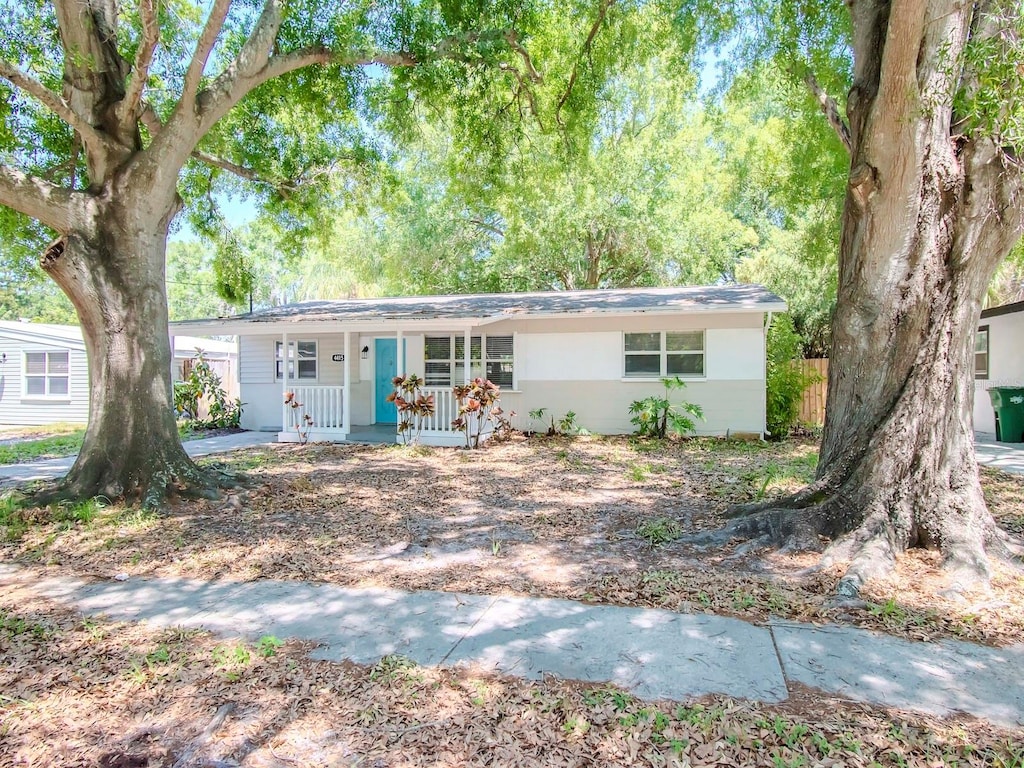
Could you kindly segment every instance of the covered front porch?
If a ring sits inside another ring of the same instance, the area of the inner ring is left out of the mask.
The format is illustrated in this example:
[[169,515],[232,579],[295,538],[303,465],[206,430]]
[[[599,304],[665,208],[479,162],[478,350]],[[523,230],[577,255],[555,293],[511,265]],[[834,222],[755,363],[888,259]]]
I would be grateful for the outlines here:
[[[361,442],[384,443],[401,442],[398,409],[387,398],[394,390],[393,380],[414,371],[423,378],[425,335],[399,328],[393,331],[361,329],[331,335],[285,332],[275,342],[275,373],[280,385],[281,419],[279,442]],[[420,443],[438,446],[455,446],[464,444],[464,433],[453,429],[452,424],[458,414],[458,406],[450,384],[421,387],[420,394],[434,398],[435,408],[433,415],[424,418],[416,435]],[[452,332],[449,325],[448,336],[458,335],[464,359],[449,366],[453,379],[458,368],[458,383],[467,382],[479,360],[471,360],[473,335],[472,327]],[[327,379],[336,378],[340,367],[341,384],[320,383]],[[340,347],[343,352],[329,352]]]

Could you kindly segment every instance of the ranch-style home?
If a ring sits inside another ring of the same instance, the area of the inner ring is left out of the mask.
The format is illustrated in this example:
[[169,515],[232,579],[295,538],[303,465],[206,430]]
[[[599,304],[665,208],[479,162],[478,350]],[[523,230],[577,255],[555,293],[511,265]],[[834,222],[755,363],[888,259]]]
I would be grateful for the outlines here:
[[[32,426],[62,422],[86,423],[89,412],[89,383],[87,357],[81,331],[78,326],[0,320],[0,424]],[[237,351],[235,343],[197,338],[181,335],[175,339],[173,376],[179,381],[187,371],[197,348],[201,348],[212,368],[220,375],[228,392],[236,392]]]
[[[517,414],[513,423],[520,429],[542,429],[540,422],[530,423],[529,411],[542,408],[557,420],[572,410],[578,425],[598,434],[631,433],[630,402],[664,391],[659,378],[679,375],[688,386],[672,395],[703,406],[705,418],[696,425],[699,435],[765,434],[765,334],[772,313],[786,311],[785,302],[756,284],[719,286],[414,297],[302,302],[231,317],[172,323],[171,334],[227,334],[239,337],[240,398],[245,403],[241,426],[252,430],[277,431],[281,441],[294,441],[307,413],[312,420],[308,440],[397,440],[395,405],[387,400],[395,376],[415,373],[425,381],[424,391],[436,397],[436,413],[425,426],[420,440],[432,445],[458,445],[463,439],[450,425],[457,413],[451,387],[482,375],[501,386],[501,407]],[[294,409],[284,403],[288,393],[303,406]]]

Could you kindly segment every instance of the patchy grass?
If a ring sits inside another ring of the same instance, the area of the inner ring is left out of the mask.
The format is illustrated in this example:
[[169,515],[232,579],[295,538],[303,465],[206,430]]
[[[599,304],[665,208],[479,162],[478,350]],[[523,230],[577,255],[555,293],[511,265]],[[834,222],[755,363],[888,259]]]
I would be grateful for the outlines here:
[[10,464],[23,463],[37,460],[62,457],[76,454],[80,450],[85,432],[85,427],[76,428],[36,439],[19,440],[5,444],[0,444],[0,464]]
[[[42,427],[24,428],[0,433],[0,464],[16,464],[75,455],[80,451],[86,429],[84,425],[59,423]],[[194,430],[180,422],[178,426],[179,437],[184,441],[200,439],[238,430]]]
[[[680,537],[720,526],[727,505],[793,491],[814,474],[817,444],[809,440],[767,444],[705,439],[679,441],[584,437],[518,439],[480,451],[319,444],[266,446],[200,460],[223,469],[248,471],[256,487],[217,502],[185,501],[157,515],[119,507],[20,509],[0,499],[0,557],[66,572],[239,579],[276,578],[321,581],[347,586],[547,596],[624,605],[722,613],[761,623],[771,616],[866,626],[917,640],[952,637],[994,644],[1016,644],[1024,634],[1024,578],[1019,571],[997,566],[991,591],[944,598],[944,578],[936,552],[907,552],[890,578],[865,585],[865,605],[839,609],[828,604],[840,570],[811,571],[816,555],[694,550]],[[981,476],[991,510],[1007,530],[1020,532],[1024,507],[1024,478],[986,470]]]
[[848,702],[797,689],[788,703],[776,707],[712,696],[690,701],[643,701],[620,689],[549,679],[533,682],[491,675],[473,668],[437,669],[420,667],[401,656],[388,656],[371,666],[310,660],[303,644],[273,642],[273,654],[262,653],[260,645],[226,640],[193,630],[162,630],[77,616],[25,591],[0,593],[0,649],[6,661],[0,668],[0,764],[39,766],[131,766],[141,768],[176,765],[445,767],[484,764],[531,767],[728,765],[736,768],[794,766],[989,766],[1021,768],[1024,758],[1018,732],[1003,731],[977,720],[935,720]]

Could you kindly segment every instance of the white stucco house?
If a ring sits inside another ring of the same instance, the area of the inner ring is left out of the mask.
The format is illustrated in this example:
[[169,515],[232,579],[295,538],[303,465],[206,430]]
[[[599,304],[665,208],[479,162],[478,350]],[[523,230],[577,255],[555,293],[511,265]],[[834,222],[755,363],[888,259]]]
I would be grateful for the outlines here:
[[[89,383],[87,357],[80,328],[75,326],[0,320],[0,424],[35,426],[60,422],[86,423],[89,411]],[[203,349],[212,366],[221,375],[230,391],[237,391],[237,350],[235,342],[180,336],[175,339],[173,376],[179,378],[198,347]]]
[[[462,437],[450,427],[456,410],[451,387],[483,375],[501,387],[502,409],[516,412],[515,426],[529,428],[528,412],[542,407],[557,418],[573,410],[578,424],[598,434],[631,433],[629,403],[663,390],[658,378],[679,374],[689,386],[673,395],[703,406],[706,420],[698,423],[697,434],[765,433],[765,332],[772,313],[786,311],[784,301],[755,285],[417,297],[303,302],[231,317],[172,323],[171,334],[225,334],[239,337],[240,397],[244,403],[243,428],[278,432],[281,441],[298,440],[295,428],[307,412],[313,422],[309,440],[397,439],[395,406],[387,401],[395,375],[418,374],[436,399],[436,413],[422,434],[422,442],[437,445],[459,445]],[[286,392],[304,405],[298,410],[284,405]]]
[[991,386],[1024,387],[1024,301],[983,310],[976,337],[975,364],[974,429],[978,432],[994,438],[996,430],[994,413],[988,390]]

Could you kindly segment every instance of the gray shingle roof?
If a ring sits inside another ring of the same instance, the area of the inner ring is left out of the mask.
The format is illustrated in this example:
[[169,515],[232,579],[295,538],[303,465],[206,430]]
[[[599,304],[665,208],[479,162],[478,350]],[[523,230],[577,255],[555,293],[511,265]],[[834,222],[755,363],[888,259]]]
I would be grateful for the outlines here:
[[404,297],[303,302],[275,307],[233,317],[228,319],[242,322],[410,320],[489,318],[501,316],[518,317],[535,315],[584,314],[608,312],[633,313],[679,311],[728,311],[747,310],[778,311],[786,309],[783,300],[760,285],[734,285],[547,292]]

